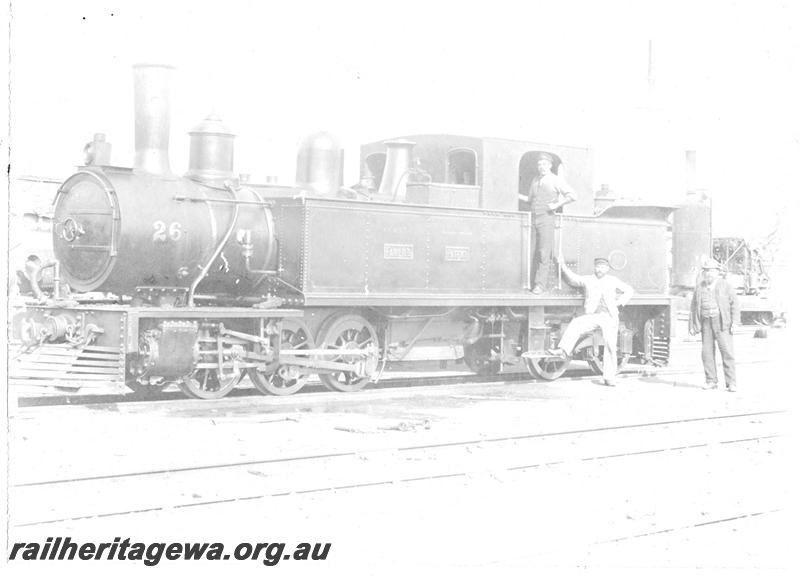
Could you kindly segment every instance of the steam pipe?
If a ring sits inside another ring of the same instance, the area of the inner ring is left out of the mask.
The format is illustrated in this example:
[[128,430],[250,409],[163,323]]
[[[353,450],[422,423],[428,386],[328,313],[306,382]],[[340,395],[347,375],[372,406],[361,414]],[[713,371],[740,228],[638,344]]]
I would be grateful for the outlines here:
[[[230,224],[224,236],[218,244],[214,252],[205,265],[198,276],[195,278],[190,287],[187,300],[187,306],[194,306],[194,295],[197,287],[201,281],[205,278],[214,262],[218,257],[227,243],[235,228],[238,220],[240,206],[237,202],[234,206],[234,212],[232,216]],[[226,181],[225,185],[233,195],[234,199],[238,201],[238,196],[237,191],[232,183]]]
[[60,266],[58,259],[41,264],[29,260],[26,266],[24,273],[30,284],[32,292],[37,300],[42,300],[45,296],[39,284],[41,273],[48,268],[54,268],[53,291],[53,297],[59,300],[61,291]]

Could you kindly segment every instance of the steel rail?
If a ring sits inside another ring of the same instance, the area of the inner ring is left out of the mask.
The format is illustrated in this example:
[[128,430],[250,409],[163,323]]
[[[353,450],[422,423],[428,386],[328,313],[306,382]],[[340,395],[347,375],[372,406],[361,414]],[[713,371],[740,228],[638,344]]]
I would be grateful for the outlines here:
[[[568,430],[486,438],[478,438],[458,441],[427,444],[418,444],[402,447],[392,447],[391,451],[402,452],[494,443],[602,432],[691,423],[785,414],[786,410],[774,410],[680,419]],[[389,448],[380,448],[376,449],[334,452],[279,458],[211,464],[196,466],[169,468],[73,478],[44,480],[40,481],[12,484],[8,487],[17,488],[94,481],[191,472],[238,467],[346,457],[385,451]]]
[[[563,376],[554,381],[539,380],[525,373],[500,374],[493,376],[482,376],[470,373],[456,375],[382,379],[379,383],[368,386],[366,391],[376,390],[429,387],[463,384],[498,383],[521,383],[526,382],[552,384],[559,382],[585,382],[602,378],[594,373],[586,374],[589,368],[580,368],[573,371],[581,375]],[[195,400],[178,391],[153,391],[149,396],[136,395],[132,392],[123,394],[111,394],[43,396],[18,396],[18,407],[23,408],[55,406],[147,402],[166,402],[177,400],[188,402]],[[673,367],[664,368],[629,365],[626,372],[622,372],[617,375],[618,379],[698,373],[702,370],[697,367]],[[308,385],[296,394],[280,398],[285,402],[293,397],[303,397],[310,394],[334,395],[338,397],[356,397]],[[243,397],[272,398],[250,388],[240,388],[234,390],[220,401]],[[738,366],[774,363],[773,359],[736,361]],[[210,406],[218,406],[212,402],[204,400]]]
[[[75,516],[14,524],[13,528],[18,528],[74,521],[123,516],[132,514],[208,506],[270,498],[323,493],[383,486],[388,486],[428,481],[462,478],[468,478],[475,475],[474,469],[457,472],[381,480],[368,482],[322,486],[314,488],[257,494],[236,497],[138,509],[117,511],[81,516]],[[563,465],[591,463],[614,458],[632,457],[662,453],[684,453],[691,450],[719,445],[741,445],[748,442],[757,442],[783,437],[780,435],[767,435],[749,438],[728,440],[683,446],[661,447],[656,449],[622,453],[605,454],[555,461],[540,462],[519,466],[494,468],[491,472],[523,472],[537,468],[550,468]],[[702,525],[744,518],[752,514],[716,520],[706,521]],[[195,469],[179,469],[176,471],[193,470],[202,470],[209,467],[199,467]],[[35,483],[19,486],[35,486]],[[664,531],[653,531],[654,535]],[[344,455],[358,454],[354,452]],[[117,478],[116,475],[107,478]],[[102,480],[107,477],[97,477]],[[615,429],[622,427],[611,427]]]
[[695,523],[631,534],[611,539],[596,541],[591,545],[599,545],[616,543],[640,538],[656,536],[668,533],[698,528],[729,522],[746,519],[759,516],[783,512],[783,507],[741,514]]

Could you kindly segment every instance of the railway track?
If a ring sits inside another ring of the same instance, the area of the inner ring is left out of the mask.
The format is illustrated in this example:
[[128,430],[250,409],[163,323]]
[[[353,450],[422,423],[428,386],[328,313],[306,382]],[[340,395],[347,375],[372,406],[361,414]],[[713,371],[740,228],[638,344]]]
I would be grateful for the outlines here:
[[[177,390],[165,390],[144,396],[133,393],[123,394],[82,394],[18,397],[18,407],[26,407],[121,403],[178,401],[196,402]],[[438,376],[429,374],[418,377],[387,378],[369,386],[369,390],[384,390],[433,386],[441,386],[465,383],[492,383],[537,381],[525,373],[500,374],[493,376],[483,376],[470,373],[460,373],[453,375]],[[658,368],[648,366],[630,367],[618,375],[621,379],[645,376],[664,376],[684,374],[699,373],[699,366],[681,366]],[[576,382],[597,380],[599,377],[586,368],[576,368],[568,375],[562,377],[558,380]],[[224,399],[250,397],[264,397],[256,389],[248,387],[235,389]],[[312,394],[338,394],[311,383],[294,395],[301,397]],[[773,360],[759,359],[737,361],[737,365],[769,364]]]
[[183,467],[142,469],[94,475],[32,478],[10,484],[10,495],[15,504],[11,524],[15,529],[92,519],[122,517],[133,514],[206,508],[264,499],[356,491],[372,488],[427,484],[432,482],[465,481],[482,476],[510,478],[525,473],[557,470],[562,467],[586,467],[607,466],[634,459],[651,462],[655,459],[675,460],[692,454],[743,449],[762,451],[771,450],[782,435],[784,410],[769,410],[608,426],[493,437],[476,437],[375,447],[368,449],[331,451],[274,458],[205,462]]
[[750,519],[752,518],[784,512],[784,508],[773,508],[763,510],[747,512],[742,514],[732,516],[715,518],[700,522],[669,527],[665,527],[654,530],[626,535],[606,540],[599,540],[594,544],[610,544],[622,542],[648,537],[661,536],[666,534],[706,527],[724,523]]

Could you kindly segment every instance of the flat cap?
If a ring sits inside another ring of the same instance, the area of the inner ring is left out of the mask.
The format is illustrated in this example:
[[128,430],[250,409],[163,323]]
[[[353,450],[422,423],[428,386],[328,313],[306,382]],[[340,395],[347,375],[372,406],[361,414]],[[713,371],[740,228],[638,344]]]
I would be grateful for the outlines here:
[[609,260],[607,258],[603,257],[596,257],[594,260],[594,264],[605,264],[610,266]]
[[537,157],[537,161],[545,160],[553,164],[555,159],[554,159],[553,155],[550,154],[545,152],[540,152]]

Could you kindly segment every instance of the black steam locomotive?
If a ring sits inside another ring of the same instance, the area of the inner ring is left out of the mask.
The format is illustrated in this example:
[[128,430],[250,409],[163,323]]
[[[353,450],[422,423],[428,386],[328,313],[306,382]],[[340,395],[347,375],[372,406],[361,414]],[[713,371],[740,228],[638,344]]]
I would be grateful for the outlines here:
[[[592,194],[591,156],[587,149],[494,139],[438,135],[416,135],[362,146],[362,176],[356,187],[342,187],[343,150],[327,133],[311,136],[299,147],[296,186],[249,183],[233,174],[233,134],[213,115],[191,130],[189,171],[182,177],[174,176],[168,164],[169,108],[167,66],[135,66],[136,154],[133,168],[111,167],[109,145],[101,137],[87,147],[87,163],[59,187],[54,204],[52,291],[43,293],[40,268],[26,274],[37,296],[14,320],[21,352],[10,365],[11,379],[55,383],[108,382],[147,392],[176,382],[187,395],[200,398],[221,398],[247,376],[258,391],[281,395],[295,393],[314,374],[331,390],[356,391],[392,367],[462,362],[481,375],[528,370],[534,376],[552,380],[564,373],[569,361],[523,354],[551,349],[571,318],[582,312],[582,295],[562,281],[555,269],[544,296],[530,293],[531,214],[518,208],[518,192],[528,190],[539,152],[548,151],[580,197],[559,219],[556,243],[568,266],[582,274],[590,273],[595,256],[608,257],[613,273],[636,288],[636,295],[622,312],[617,345],[621,362],[667,363],[674,308],[670,295],[669,206],[606,205]],[[598,332],[580,341],[572,357],[599,371],[604,343]]]

